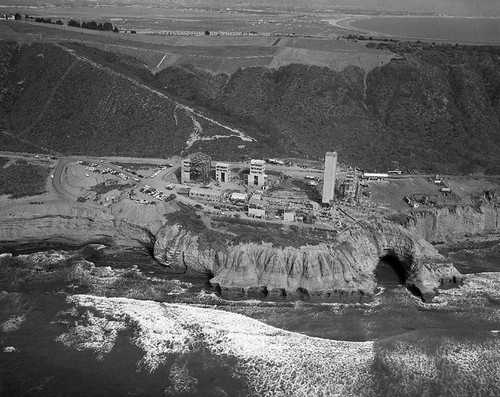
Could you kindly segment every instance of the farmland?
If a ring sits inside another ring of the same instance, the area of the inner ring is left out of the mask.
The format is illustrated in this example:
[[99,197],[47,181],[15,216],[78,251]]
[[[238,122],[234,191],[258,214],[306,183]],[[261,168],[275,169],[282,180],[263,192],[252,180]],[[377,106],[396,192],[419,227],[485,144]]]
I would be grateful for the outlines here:
[[115,53],[131,56],[140,60],[153,72],[157,72],[169,66],[192,64],[215,73],[233,74],[239,67],[263,66],[275,68],[293,63],[300,63],[330,67],[336,70],[341,70],[350,64],[354,64],[368,71],[381,64],[387,63],[393,56],[392,52],[368,48],[362,44],[329,38],[304,38],[284,37],[279,40],[275,37],[247,36],[178,36],[139,34],[131,34],[96,31],[57,25],[44,25],[32,23],[6,23],[1,26],[4,38],[25,41],[40,41],[47,42],[68,41],[77,42]]

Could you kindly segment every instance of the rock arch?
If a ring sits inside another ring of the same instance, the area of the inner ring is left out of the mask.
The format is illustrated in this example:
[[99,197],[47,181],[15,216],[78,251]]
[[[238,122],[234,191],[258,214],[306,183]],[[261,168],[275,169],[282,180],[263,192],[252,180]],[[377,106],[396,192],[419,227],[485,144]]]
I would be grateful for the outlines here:
[[224,297],[233,298],[261,297],[265,299],[306,299],[310,301],[357,301],[369,299],[375,292],[377,286],[375,272],[380,257],[389,256],[396,259],[404,271],[405,283],[410,290],[418,291],[424,300],[430,300],[435,296],[438,287],[460,283],[463,277],[452,264],[446,261],[431,244],[399,225],[389,222],[365,222],[332,240],[320,241],[315,245],[306,245],[298,247],[278,247],[268,243],[246,243],[232,244],[229,238],[225,245],[220,244],[215,248],[199,242],[199,235],[191,231],[187,232],[178,225],[167,225],[160,232],[155,244],[155,257],[162,263],[172,266],[178,256],[178,266],[184,265],[187,270],[200,272],[209,270],[213,276],[210,281]]

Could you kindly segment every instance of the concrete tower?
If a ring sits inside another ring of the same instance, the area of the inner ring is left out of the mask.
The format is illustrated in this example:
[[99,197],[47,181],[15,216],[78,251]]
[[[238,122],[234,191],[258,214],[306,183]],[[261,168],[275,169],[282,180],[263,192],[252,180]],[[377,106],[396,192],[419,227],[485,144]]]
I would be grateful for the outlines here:
[[250,173],[248,177],[248,186],[260,187],[264,185],[266,181],[266,176],[265,172],[266,166],[266,161],[256,159],[252,159],[250,163]]
[[225,163],[220,162],[216,163],[216,178],[217,182],[222,183],[229,182],[231,179],[231,175],[230,164],[226,163]]
[[336,173],[337,163],[337,152],[327,152],[325,156],[324,178],[323,185],[322,204],[330,204],[334,198],[335,188]]

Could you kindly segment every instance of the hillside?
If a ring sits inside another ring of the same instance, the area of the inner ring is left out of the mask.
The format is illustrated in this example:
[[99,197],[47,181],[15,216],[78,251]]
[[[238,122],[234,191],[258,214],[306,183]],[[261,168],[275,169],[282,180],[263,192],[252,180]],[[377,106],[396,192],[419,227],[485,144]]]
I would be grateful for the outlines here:
[[[142,157],[159,157],[178,154],[188,147],[187,142],[213,135],[228,136],[236,133],[205,118],[196,112],[146,85],[152,76],[132,59],[120,59],[112,54],[76,45],[65,46],[36,44],[21,47],[11,44],[3,44],[2,51],[11,54],[3,57],[2,68],[8,78],[2,81],[2,92],[6,93],[1,107],[6,127],[15,138],[31,142],[36,147],[62,153],[105,155],[130,155]],[[24,150],[26,145],[12,140],[4,145],[4,150]]]
[[157,76],[172,93],[253,126],[289,152],[302,155],[321,156],[327,148],[337,148],[343,161],[372,169],[390,167],[396,163],[410,170],[416,169],[434,172],[466,173],[471,172],[497,172],[500,161],[500,76],[499,49],[493,47],[433,46],[426,44],[384,44],[378,46],[399,53],[400,57],[367,73],[352,65],[339,72],[324,67],[300,65],[289,65],[276,70],[263,68],[247,68],[232,74],[222,85],[220,76],[212,77],[200,71],[172,68],[160,72]]
[[2,147],[6,150],[26,150],[27,143],[56,152],[77,154],[147,156],[158,157],[204,150],[216,158],[237,159],[250,156],[296,156],[321,157],[326,150],[337,149],[342,161],[368,169],[385,169],[397,163],[409,170],[444,172],[497,172],[500,167],[500,75],[499,50],[492,47],[436,46],[421,44],[378,44],[401,56],[367,73],[357,66],[349,66],[340,71],[316,65],[291,64],[274,69],[263,67],[246,67],[230,75],[213,73],[191,66],[169,66],[154,76],[135,59],[75,44],[42,44],[22,45],[2,42],[0,66],[0,108],[4,127],[11,135],[2,134]]

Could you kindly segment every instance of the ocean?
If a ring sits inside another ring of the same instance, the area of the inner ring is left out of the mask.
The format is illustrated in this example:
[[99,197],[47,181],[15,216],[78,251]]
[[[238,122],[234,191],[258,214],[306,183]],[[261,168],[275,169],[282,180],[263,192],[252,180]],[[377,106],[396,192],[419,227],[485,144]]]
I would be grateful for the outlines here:
[[401,38],[441,41],[463,44],[479,44],[500,45],[500,18],[476,18],[454,17],[400,17],[392,16],[390,17],[380,17],[353,19],[348,22],[349,26],[375,33],[385,34]]
[[[418,395],[426,390],[431,395],[450,395],[459,386],[468,396],[476,390],[495,392],[500,386],[497,374],[500,369],[500,338],[496,332],[500,327],[497,273],[500,269],[498,257],[500,242],[442,247],[442,252],[455,259],[460,270],[471,275],[464,290],[443,290],[435,304],[425,304],[402,285],[402,278],[387,264],[381,263],[376,273],[380,288],[372,303],[328,304],[301,302],[227,301],[214,295],[204,277],[173,274],[153,260],[147,250],[131,250],[95,245],[80,247],[44,247],[40,252],[33,246],[15,250],[15,256],[0,258],[0,395],[75,396],[193,396],[300,395],[306,390],[311,396],[337,392],[347,395]],[[465,373],[459,380],[456,376],[457,364]],[[319,390],[317,375],[326,374]],[[471,356],[481,360],[469,368]],[[473,257],[480,257],[480,264],[469,261]],[[432,377],[427,374],[428,368],[436,369]],[[477,285],[483,286],[485,292],[477,293]],[[342,376],[341,368],[352,368]]]

